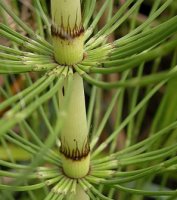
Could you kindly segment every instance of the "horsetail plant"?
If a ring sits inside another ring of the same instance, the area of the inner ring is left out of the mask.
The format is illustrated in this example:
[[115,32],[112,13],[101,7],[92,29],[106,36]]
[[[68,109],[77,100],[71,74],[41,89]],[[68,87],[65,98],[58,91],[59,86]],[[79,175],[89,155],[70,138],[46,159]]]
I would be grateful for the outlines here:
[[[172,180],[176,185],[177,153],[177,129],[176,101],[169,103],[168,99],[177,98],[173,91],[176,86],[177,66],[177,4],[172,0],[159,0],[155,1],[137,0],[118,1],[108,0],[51,0],[50,5],[48,1],[32,0],[30,4],[17,0],[8,3],[4,0],[0,0],[0,8],[1,18],[0,31],[1,39],[6,45],[0,44],[0,98],[0,195],[0,199],[11,200],[19,199],[40,200],[80,200],[119,199],[142,200],[149,196],[159,200],[171,200],[177,198],[177,191],[175,187],[169,187],[168,182]],[[146,122],[146,112],[157,94],[161,96],[162,100],[148,126]],[[28,8],[35,19],[36,30],[35,31],[20,19],[20,11],[24,8]],[[145,19],[140,17],[141,8],[146,4],[151,8]],[[160,70],[163,66],[163,59],[171,59],[164,70]],[[119,149],[120,141],[123,148]],[[151,73],[146,74],[147,68]],[[49,9],[51,13],[51,20],[49,16]],[[104,81],[110,79],[115,81]]]
[[[71,99],[68,105],[68,113],[63,123],[63,127],[61,131],[60,138],[61,144],[60,151],[62,155],[63,167],[64,172],[70,177],[75,178],[81,178],[85,176],[89,170],[90,156],[90,149],[88,139],[88,131],[87,124],[85,107],[84,90],[82,79],[76,72],[73,77],[73,85],[71,94],[70,99]],[[54,49],[55,60],[61,65],[65,65],[72,66],[83,60],[83,47],[84,31],[82,23],[81,14],[81,10],[80,1],[51,1],[52,22],[51,31],[53,41]]]

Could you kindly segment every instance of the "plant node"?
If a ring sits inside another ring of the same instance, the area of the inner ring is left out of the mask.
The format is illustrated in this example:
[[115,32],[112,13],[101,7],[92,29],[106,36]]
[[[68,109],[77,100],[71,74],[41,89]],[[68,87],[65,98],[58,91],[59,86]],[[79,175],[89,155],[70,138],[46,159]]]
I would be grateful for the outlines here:
[[52,0],[51,3],[52,17],[52,21],[51,32],[53,43],[55,60],[61,65],[73,66],[73,65],[78,63],[83,60],[84,46],[84,29],[82,24],[80,0],[66,0],[68,1],[62,0]]

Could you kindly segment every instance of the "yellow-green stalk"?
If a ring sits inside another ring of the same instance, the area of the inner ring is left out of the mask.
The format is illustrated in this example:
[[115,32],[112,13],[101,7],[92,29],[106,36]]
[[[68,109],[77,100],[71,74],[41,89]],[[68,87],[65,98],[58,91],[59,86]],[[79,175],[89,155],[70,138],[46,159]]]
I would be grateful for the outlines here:
[[[69,101],[67,107],[67,111],[66,116],[64,120],[63,125],[60,136],[61,145],[60,147],[60,151],[63,169],[65,175],[71,178],[77,178],[75,179],[81,178],[87,175],[89,171],[90,161],[90,150],[88,138],[88,130],[86,116],[84,89],[82,77],[77,73],[76,72],[73,76],[72,88]],[[64,102],[65,98],[63,98]]]
[[76,193],[75,194],[71,193],[67,195],[66,200],[89,200],[90,198],[89,197],[82,188],[78,185],[76,187]]
[[82,24],[81,9],[80,0],[51,0],[52,23],[51,30],[51,31],[54,49],[54,53],[55,59],[60,65],[73,65],[79,62],[83,59],[83,53],[84,33],[84,29]]

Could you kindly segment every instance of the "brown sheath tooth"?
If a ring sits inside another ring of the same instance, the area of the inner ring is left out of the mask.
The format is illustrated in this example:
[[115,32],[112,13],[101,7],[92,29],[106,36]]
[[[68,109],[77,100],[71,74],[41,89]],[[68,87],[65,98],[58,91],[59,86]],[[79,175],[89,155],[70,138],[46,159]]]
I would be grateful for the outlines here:
[[72,31],[68,26],[67,29],[65,29],[62,27],[56,27],[53,23],[51,26],[51,32],[52,36],[59,37],[59,38],[64,40],[68,40],[68,38],[73,39],[74,39],[80,36],[84,33],[84,29],[83,26],[82,26],[78,28],[76,26]]
[[77,145],[77,141],[75,141],[76,143],[76,148],[74,148],[71,150],[65,142],[64,140],[62,141],[61,142],[60,153],[64,155],[66,158],[76,161],[82,160],[83,158],[87,157],[90,152],[90,148],[88,140],[88,138],[86,142],[83,146],[81,150],[80,151]]

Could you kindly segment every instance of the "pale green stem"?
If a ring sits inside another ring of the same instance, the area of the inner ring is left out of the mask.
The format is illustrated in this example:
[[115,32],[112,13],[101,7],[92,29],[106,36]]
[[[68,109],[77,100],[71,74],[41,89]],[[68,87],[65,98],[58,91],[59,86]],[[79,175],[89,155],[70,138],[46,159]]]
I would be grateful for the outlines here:
[[53,41],[54,51],[54,55],[57,62],[62,65],[73,65],[79,62],[83,59],[83,55],[84,35],[84,29],[82,24],[80,0],[53,0],[51,1],[52,23],[51,32]]
[[76,193],[75,194],[71,193],[67,195],[65,200],[89,200],[90,198],[89,197],[83,189],[79,184],[77,184],[76,189]]
[[[61,144],[60,149],[61,158],[64,172],[68,177],[75,178],[81,178],[88,174],[89,170],[90,162],[90,150],[88,138],[88,129],[86,116],[85,103],[84,90],[83,81],[81,77],[76,72],[73,76],[72,89],[70,93],[70,98],[67,107],[67,112],[63,114],[65,114],[65,118],[61,132],[60,137]],[[66,97],[60,93],[60,107],[65,100]]]

